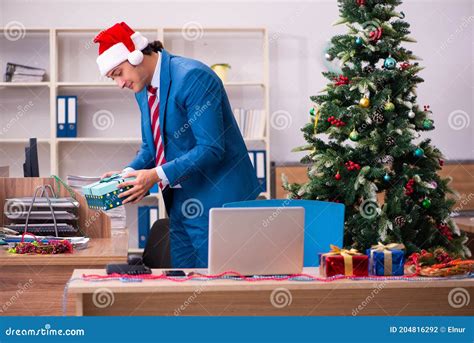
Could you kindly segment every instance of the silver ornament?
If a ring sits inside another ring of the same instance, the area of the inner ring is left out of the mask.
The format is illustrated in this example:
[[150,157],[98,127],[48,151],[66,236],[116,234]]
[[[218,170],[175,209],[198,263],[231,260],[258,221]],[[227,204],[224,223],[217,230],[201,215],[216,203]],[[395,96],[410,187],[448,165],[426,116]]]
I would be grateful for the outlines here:
[[415,118],[415,113],[412,111],[411,110],[408,114],[408,117],[411,119]]

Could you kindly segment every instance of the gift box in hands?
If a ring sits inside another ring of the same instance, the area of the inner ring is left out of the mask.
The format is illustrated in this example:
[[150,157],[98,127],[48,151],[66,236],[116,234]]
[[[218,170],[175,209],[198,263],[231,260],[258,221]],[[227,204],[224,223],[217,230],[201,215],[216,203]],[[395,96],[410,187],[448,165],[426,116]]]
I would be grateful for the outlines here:
[[115,174],[93,183],[82,187],[88,206],[92,209],[103,210],[108,210],[122,205],[122,201],[127,198],[120,198],[119,194],[131,188],[131,186],[120,188],[117,186],[121,183],[136,179],[133,177],[127,178],[123,178],[123,175],[119,174]]

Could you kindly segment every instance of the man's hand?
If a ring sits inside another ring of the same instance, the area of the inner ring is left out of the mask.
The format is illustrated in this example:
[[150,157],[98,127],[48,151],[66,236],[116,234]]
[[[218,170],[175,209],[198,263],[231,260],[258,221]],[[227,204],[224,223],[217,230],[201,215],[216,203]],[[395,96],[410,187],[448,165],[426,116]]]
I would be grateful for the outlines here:
[[121,202],[124,204],[129,202],[134,203],[138,203],[145,195],[150,188],[160,180],[155,169],[153,168],[151,169],[145,169],[131,172],[127,173],[122,177],[126,178],[131,177],[137,177],[133,180],[124,182],[119,184],[118,187],[121,188],[129,186],[132,186],[132,188],[118,195],[121,198],[128,197]]
[[100,178],[103,179],[107,177],[109,177],[113,175],[114,174],[119,174],[123,171],[110,171],[106,173],[101,176]]

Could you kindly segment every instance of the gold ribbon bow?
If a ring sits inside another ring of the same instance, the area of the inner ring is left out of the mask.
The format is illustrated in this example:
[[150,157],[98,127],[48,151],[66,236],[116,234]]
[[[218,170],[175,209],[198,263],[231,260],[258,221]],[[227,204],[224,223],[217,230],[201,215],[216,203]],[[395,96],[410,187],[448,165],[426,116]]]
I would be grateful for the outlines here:
[[349,249],[342,249],[336,246],[331,244],[330,246],[331,250],[330,252],[323,254],[323,256],[332,256],[339,255],[343,256],[344,260],[344,274],[347,275],[353,275],[353,262],[352,257],[356,255],[363,255],[357,251],[359,250],[353,248]]
[[373,262],[373,255],[374,251],[383,252],[384,256],[384,276],[392,275],[392,250],[404,250],[405,248],[404,244],[400,243],[392,243],[385,245],[379,241],[378,244],[371,247],[370,266],[369,270],[372,270]]

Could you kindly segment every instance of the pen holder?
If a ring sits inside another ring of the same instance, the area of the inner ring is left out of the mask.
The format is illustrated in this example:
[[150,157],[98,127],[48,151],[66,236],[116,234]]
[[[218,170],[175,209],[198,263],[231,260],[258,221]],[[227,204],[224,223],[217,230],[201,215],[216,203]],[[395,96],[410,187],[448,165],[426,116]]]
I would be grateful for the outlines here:
[[122,205],[122,201],[126,198],[121,198],[117,195],[131,188],[131,185],[123,188],[118,188],[118,184],[128,181],[134,180],[134,177],[124,179],[121,174],[115,174],[111,176],[91,184],[82,187],[82,189],[88,205],[90,209],[102,210],[106,211]]

